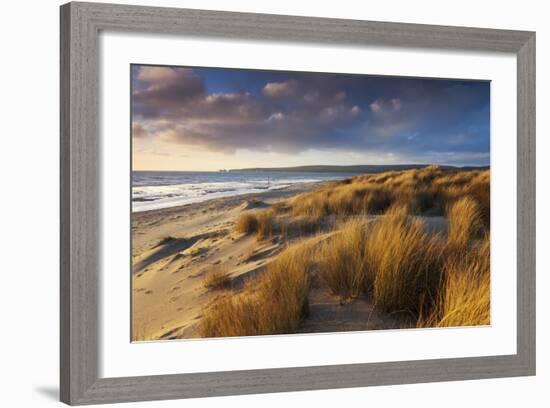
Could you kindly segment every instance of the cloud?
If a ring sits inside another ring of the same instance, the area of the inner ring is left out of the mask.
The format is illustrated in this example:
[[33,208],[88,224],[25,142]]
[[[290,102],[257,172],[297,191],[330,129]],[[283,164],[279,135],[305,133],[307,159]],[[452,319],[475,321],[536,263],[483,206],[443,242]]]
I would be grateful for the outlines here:
[[398,98],[392,98],[391,100],[391,104],[393,108],[394,111],[399,111],[401,108],[401,100]]
[[184,68],[159,67],[157,66],[143,66],[138,72],[137,78],[142,81],[154,82],[167,83],[172,83],[176,82],[181,75],[191,74],[191,70]]
[[382,105],[380,101],[376,100],[369,105],[371,110],[375,113],[379,113],[383,110]]
[[287,98],[295,96],[298,90],[299,85],[296,80],[290,80],[282,82],[271,82],[266,84],[262,90],[263,94],[268,97],[277,98]]
[[243,86],[226,86],[230,82],[227,70],[209,71],[210,80],[225,86],[207,87],[205,70],[183,68],[134,66],[132,77],[132,109],[133,135],[137,138],[146,136],[172,143],[194,146],[205,150],[231,153],[239,149],[288,153],[298,153],[311,149],[326,150],[374,152],[378,154],[395,153],[394,157],[428,157],[426,152],[441,153],[441,157],[454,160],[447,152],[456,152],[455,157],[471,156],[472,160],[482,160],[475,154],[487,154],[489,147],[489,85],[472,82],[430,80],[307,73],[292,73],[278,74],[262,71],[241,71]]
[[134,123],[136,122],[132,123],[132,136],[135,138],[142,138],[146,136],[147,134],[144,128],[140,123]]
[[383,99],[381,98],[376,100],[369,105],[371,111],[377,114],[386,114],[394,112],[398,112],[401,108],[401,100],[395,97],[390,99]]
[[282,112],[277,112],[272,114],[271,114],[267,120],[269,122],[271,121],[282,120],[286,117],[285,116]]
[[202,79],[194,73],[191,69],[183,68],[155,67],[144,66],[138,69],[135,79],[145,85],[133,91],[132,98],[133,109],[136,114],[143,117],[155,118],[161,116],[166,116],[178,110],[181,105],[189,103],[196,99],[204,95],[204,85]]
[[266,83],[257,96],[245,91],[207,93],[205,85],[199,76],[190,70],[166,68],[152,70],[148,66],[146,72],[139,71],[135,73],[136,90],[132,98],[134,121],[158,138],[175,143],[188,144],[219,151],[234,151],[239,148],[291,152],[307,150],[313,146],[334,144],[333,133],[356,123],[361,115],[361,108],[347,101],[345,92],[294,79],[286,81]]

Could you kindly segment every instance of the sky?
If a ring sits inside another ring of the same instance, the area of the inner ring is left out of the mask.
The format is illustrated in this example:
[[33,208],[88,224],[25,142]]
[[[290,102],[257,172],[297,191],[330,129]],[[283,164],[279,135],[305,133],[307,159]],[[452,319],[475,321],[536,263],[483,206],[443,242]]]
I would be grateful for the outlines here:
[[490,83],[486,81],[470,81],[342,74],[210,68],[131,65],[132,94],[132,152],[133,170],[214,171],[221,169],[256,167],[281,167],[307,165],[408,164],[490,165]]

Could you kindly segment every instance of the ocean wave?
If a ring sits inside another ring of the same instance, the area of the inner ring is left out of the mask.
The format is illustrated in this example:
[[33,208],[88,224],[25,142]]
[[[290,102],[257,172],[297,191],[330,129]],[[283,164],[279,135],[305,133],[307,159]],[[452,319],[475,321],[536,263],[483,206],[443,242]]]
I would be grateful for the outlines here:
[[303,174],[281,173],[263,174],[247,173],[175,172],[166,173],[158,172],[135,172],[132,176],[132,212],[138,212],[166,208],[205,201],[210,199],[227,197],[239,195],[257,193],[285,188],[296,183],[312,182],[345,178],[345,174],[332,174],[328,173],[316,174]]

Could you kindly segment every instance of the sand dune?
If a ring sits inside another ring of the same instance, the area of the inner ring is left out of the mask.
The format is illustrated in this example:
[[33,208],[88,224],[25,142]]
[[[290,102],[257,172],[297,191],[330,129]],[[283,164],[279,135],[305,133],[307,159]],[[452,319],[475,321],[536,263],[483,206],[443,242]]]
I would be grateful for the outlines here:
[[219,199],[180,207],[133,214],[132,225],[132,285],[133,339],[139,340],[197,337],[196,326],[202,309],[218,294],[204,287],[203,281],[208,271],[220,264],[228,271],[233,291],[238,291],[245,281],[261,271],[282,249],[282,243],[275,240],[258,242],[254,237],[244,236],[233,231],[233,226],[237,217],[245,211],[252,211],[266,208],[275,203],[313,187],[316,182],[292,186],[284,190],[270,191],[257,195],[249,195]]
[[[258,240],[253,236],[235,232],[234,227],[237,218],[244,213],[264,210],[295,195],[314,188],[318,183],[304,183],[281,190],[252,195],[225,198],[174,208],[137,213],[133,215],[132,225],[133,253],[132,288],[133,340],[151,340],[199,337],[198,326],[202,311],[220,296],[230,296],[241,291],[246,282],[254,279],[284,248],[284,241],[277,235],[267,240]],[[377,313],[366,298],[357,299],[353,302],[344,303],[324,286],[319,278],[314,276],[309,299],[309,313],[299,332],[325,332],[399,328],[404,324],[403,319]],[[216,268],[222,269],[228,278],[225,292],[205,287],[204,281],[208,273]],[[431,217],[426,225],[434,231],[446,229],[446,220],[441,217]],[[322,226],[313,239],[321,242],[335,232],[328,227],[324,232]],[[287,241],[294,239],[290,230],[285,237]]]

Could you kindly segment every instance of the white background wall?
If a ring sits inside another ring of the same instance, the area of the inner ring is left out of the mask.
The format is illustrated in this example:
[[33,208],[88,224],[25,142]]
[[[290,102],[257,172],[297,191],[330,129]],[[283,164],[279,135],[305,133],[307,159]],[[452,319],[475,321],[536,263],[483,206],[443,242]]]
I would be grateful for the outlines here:
[[[41,407],[57,405],[58,369],[58,103],[58,7],[62,2],[55,0],[6,2],[2,5],[0,82],[0,207],[0,252],[4,261],[0,265],[0,374],[2,381],[0,405],[11,407]],[[239,405],[243,407],[274,406],[338,406],[346,403],[375,406],[439,407],[492,406],[516,406],[545,407],[549,405],[550,365],[550,331],[547,314],[550,309],[550,297],[545,293],[549,287],[548,238],[544,232],[550,227],[548,213],[543,210],[550,206],[546,177],[550,170],[547,158],[549,126],[546,114],[550,108],[548,100],[550,63],[550,28],[544,2],[533,0],[513,1],[480,1],[462,0],[458,2],[400,0],[380,2],[363,2],[344,0],[334,2],[283,0],[264,2],[245,0],[215,0],[149,1],[127,0],[136,4],[375,20],[533,30],[537,31],[537,122],[538,178],[537,291],[538,373],[537,377],[368,388],[206,399],[185,401],[186,407],[207,407]],[[181,400],[123,405],[127,407],[181,407]]]

